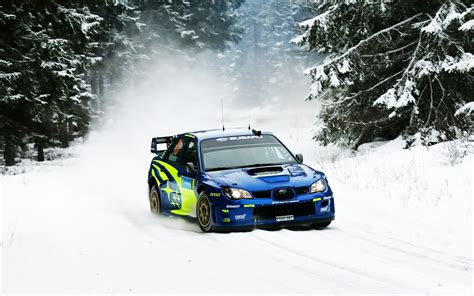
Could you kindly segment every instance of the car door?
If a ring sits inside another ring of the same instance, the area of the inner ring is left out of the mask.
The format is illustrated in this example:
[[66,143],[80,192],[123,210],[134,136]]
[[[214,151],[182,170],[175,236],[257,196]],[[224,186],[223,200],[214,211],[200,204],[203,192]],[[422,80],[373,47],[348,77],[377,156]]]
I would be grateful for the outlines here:
[[160,185],[160,194],[162,202],[163,210],[173,213],[179,214],[182,207],[182,194],[180,189],[181,183],[181,175],[179,172],[179,161],[184,151],[185,139],[181,137],[175,139],[165,153],[162,159],[155,162],[159,170],[159,173],[163,181]]
[[196,177],[194,172],[187,172],[186,165],[187,162],[193,162],[197,167],[197,145],[193,138],[186,136],[178,138],[172,143],[161,161],[157,161],[164,175],[166,175],[166,181],[160,186],[162,199],[167,203],[169,212],[179,215],[195,215],[195,207],[197,199],[194,189],[196,182]]
[[188,170],[187,163],[193,163],[194,167],[198,169],[197,143],[194,138],[188,137],[184,143],[184,150],[182,155],[179,161],[178,169],[181,176],[181,182],[180,186],[182,202],[182,206],[181,208],[182,214],[193,216],[195,216],[195,212],[197,200],[197,196],[195,190],[197,174],[196,172]]

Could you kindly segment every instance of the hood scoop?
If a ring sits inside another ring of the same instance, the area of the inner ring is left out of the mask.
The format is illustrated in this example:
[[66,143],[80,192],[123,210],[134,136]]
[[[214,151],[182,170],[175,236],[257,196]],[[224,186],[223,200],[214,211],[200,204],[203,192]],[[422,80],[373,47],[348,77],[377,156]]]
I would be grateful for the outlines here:
[[285,170],[280,166],[270,166],[268,167],[262,167],[251,169],[246,170],[246,171],[250,176],[258,178],[269,183],[271,183],[288,182],[290,178],[289,174],[283,171]]
[[249,175],[254,176],[264,176],[280,174],[283,172],[283,168],[280,166],[273,166],[269,167],[262,167],[251,169],[247,169],[246,171]]

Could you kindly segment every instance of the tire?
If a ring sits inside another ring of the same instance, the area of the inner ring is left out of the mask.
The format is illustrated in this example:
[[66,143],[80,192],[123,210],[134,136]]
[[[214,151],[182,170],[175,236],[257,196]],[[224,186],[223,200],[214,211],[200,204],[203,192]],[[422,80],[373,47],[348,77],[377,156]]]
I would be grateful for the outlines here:
[[198,202],[197,201],[196,211],[197,221],[201,230],[204,232],[209,232],[213,231],[212,222],[212,218],[211,205],[208,197],[206,193],[202,191],[199,195]]
[[328,221],[326,222],[315,223],[311,226],[314,228],[319,229],[323,229],[327,227],[331,224],[332,221]]
[[153,184],[149,192],[149,199],[150,207],[150,211],[155,214],[160,214],[161,212],[161,200],[158,187],[156,184]]

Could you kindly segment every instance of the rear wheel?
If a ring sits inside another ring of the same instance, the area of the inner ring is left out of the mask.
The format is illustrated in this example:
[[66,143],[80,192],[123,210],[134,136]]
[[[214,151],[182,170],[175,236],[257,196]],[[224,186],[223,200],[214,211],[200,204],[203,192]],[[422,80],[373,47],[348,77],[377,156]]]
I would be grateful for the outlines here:
[[150,209],[151,212],[156,214],[160,214],[161,212],[161,207],[159,191],[158,186],[155,184],[151,187],[149,195]]
[[201,192],[199,195],[199,199],[198,200],[196,209],[197,213],[197,218],[199,226],[203,232],[208,232],[212,231],[212,227],[211,206],[208,197],[205,192]]

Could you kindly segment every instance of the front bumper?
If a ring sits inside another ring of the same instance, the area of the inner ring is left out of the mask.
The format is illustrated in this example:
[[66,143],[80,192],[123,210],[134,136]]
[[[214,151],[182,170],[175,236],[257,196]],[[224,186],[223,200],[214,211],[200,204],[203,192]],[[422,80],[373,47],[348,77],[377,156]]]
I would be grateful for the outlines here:
[[271,199],[259,199],[243,200],[238,203],[218,203],[212,204],[213,212],[212,219],[214,230],[233,230],[259,228],[293,225],[307,225],[315,223],[331,221],[335,219],[335,207],[333,195],[323,196],[315,194],[306,197],[284,201],[275,201]]

